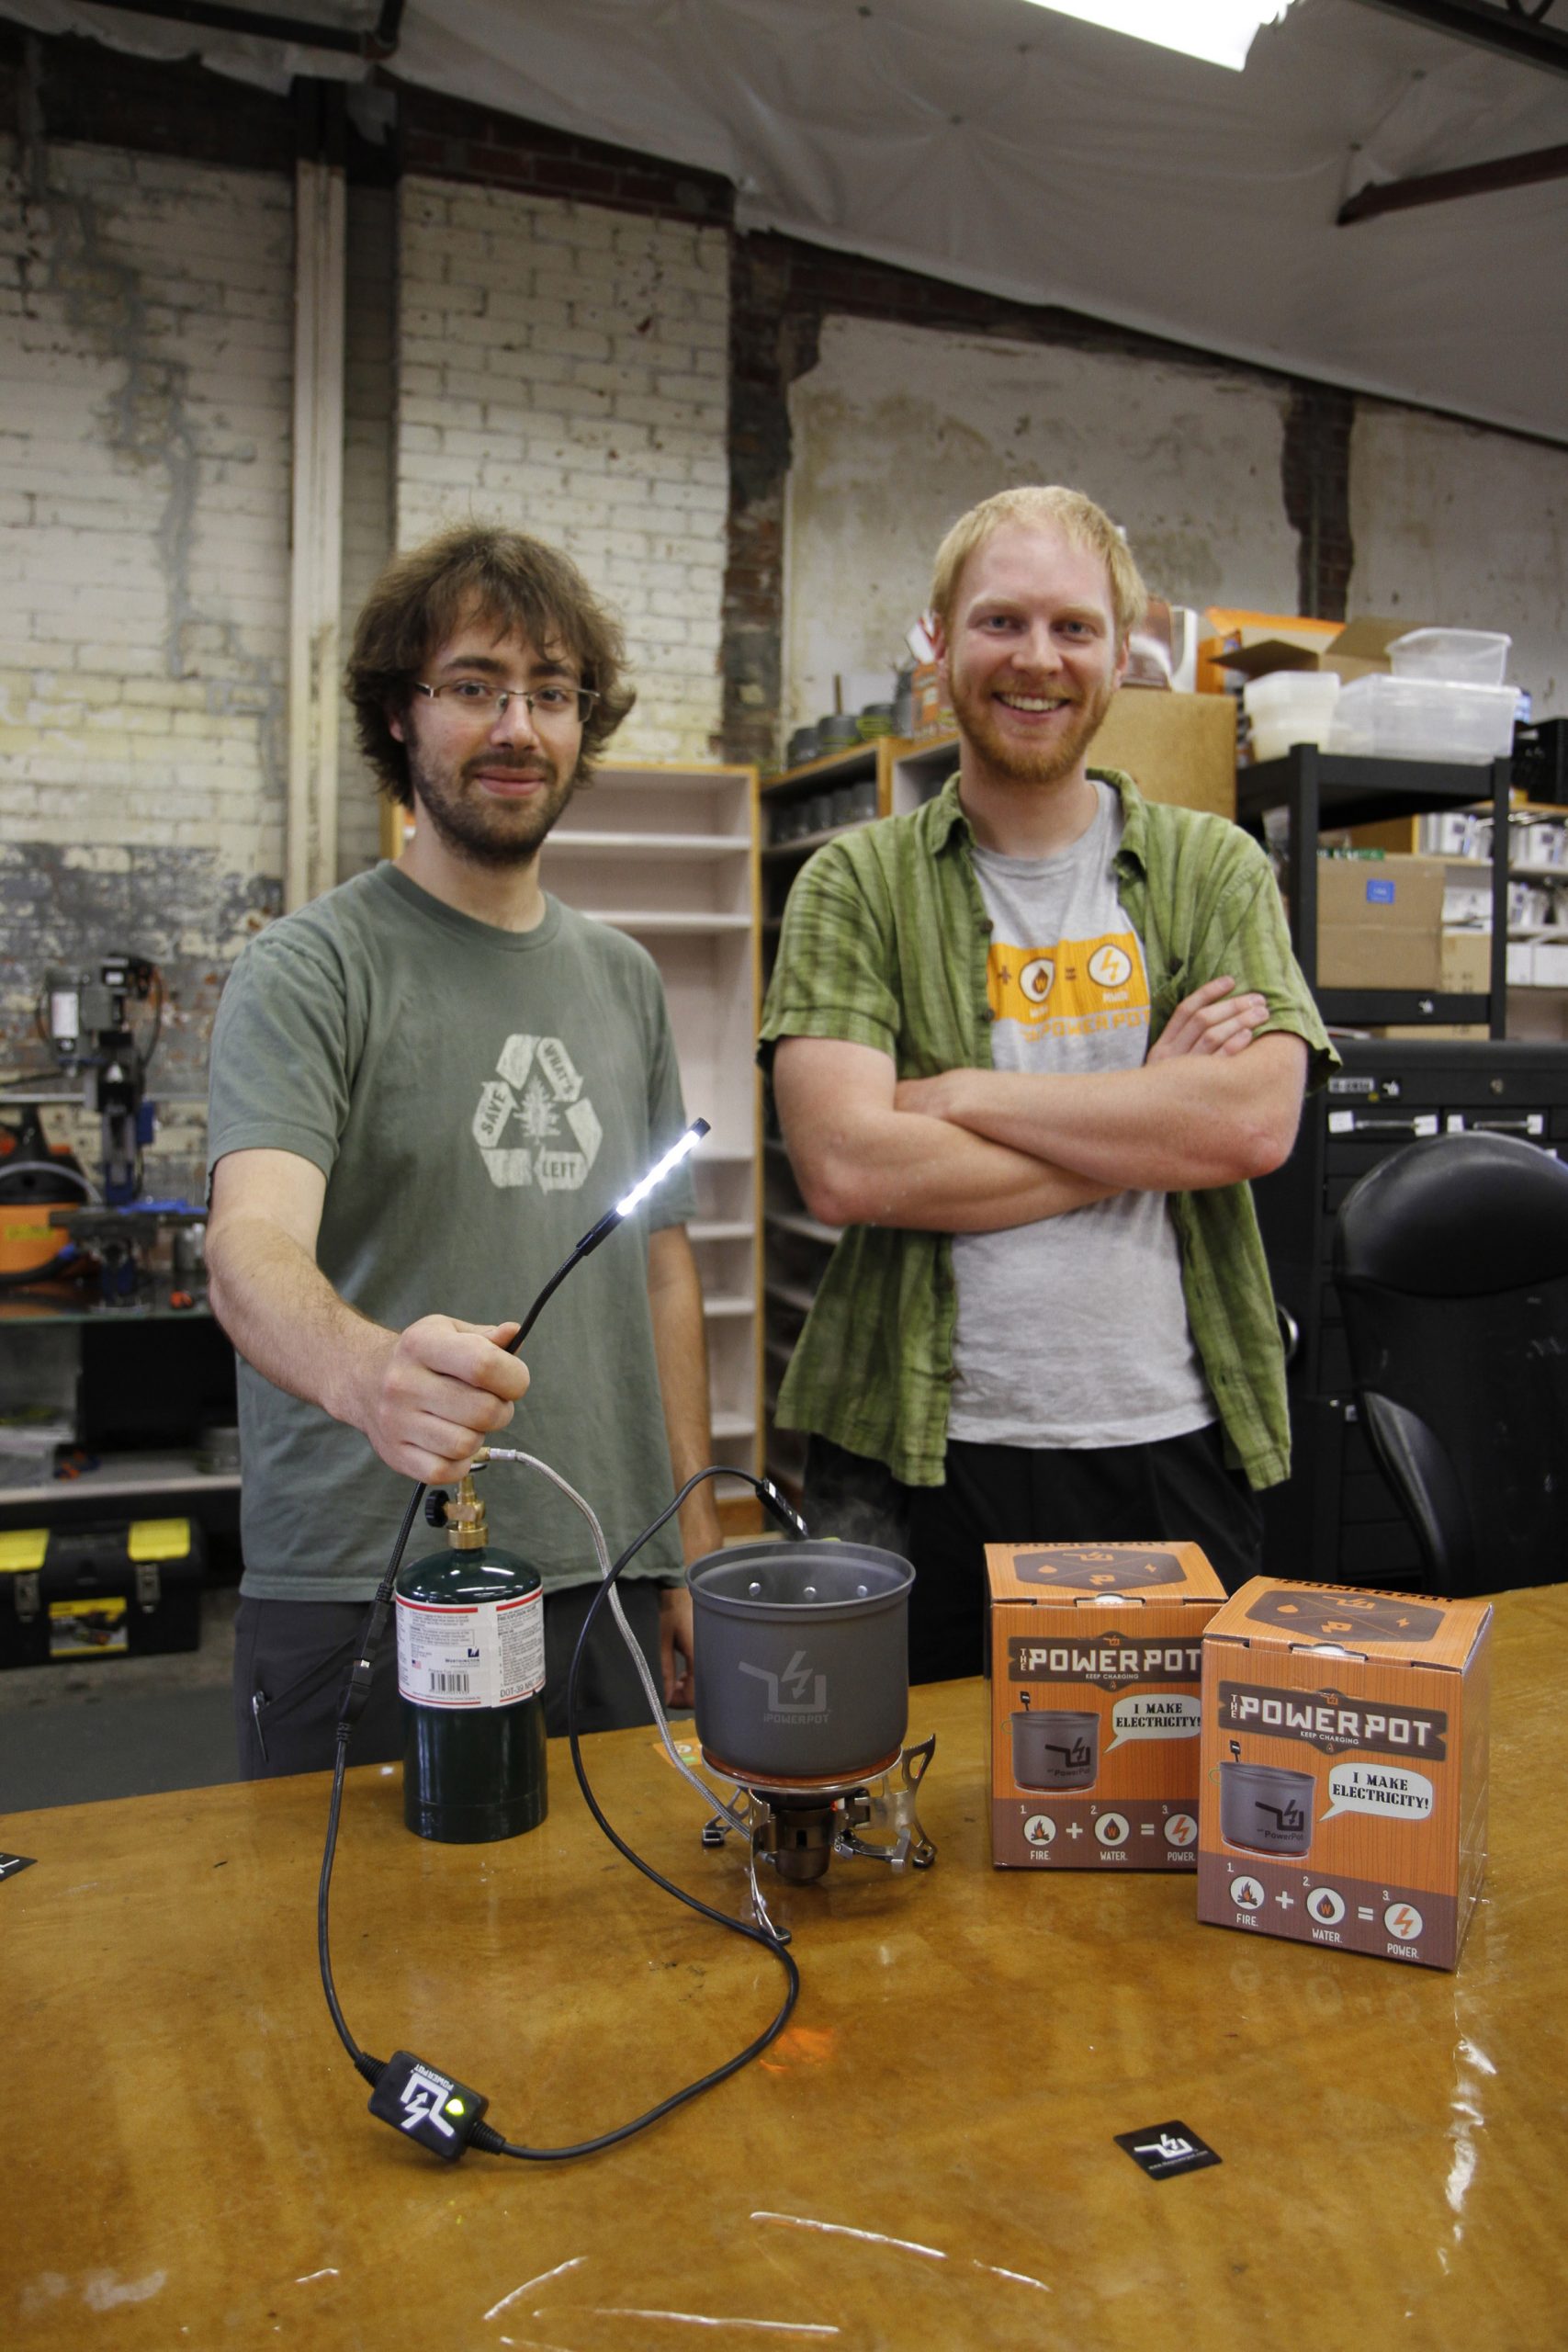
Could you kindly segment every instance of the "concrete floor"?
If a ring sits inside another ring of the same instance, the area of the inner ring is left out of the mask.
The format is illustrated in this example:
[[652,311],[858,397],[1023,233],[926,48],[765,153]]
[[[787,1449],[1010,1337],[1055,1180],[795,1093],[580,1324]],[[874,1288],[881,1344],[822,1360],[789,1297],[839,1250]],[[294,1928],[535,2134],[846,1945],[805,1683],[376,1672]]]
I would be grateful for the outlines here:
[[0,1848],[5,1845],[4,1815],[39,1808],[220,1783],[237,1777],[230,1691],[237,1588],[219,1585],[203,1591],[201,1643],[197,1650],[145,1657],[109,1657],[69,1666],[37,1667],[0,1672]]

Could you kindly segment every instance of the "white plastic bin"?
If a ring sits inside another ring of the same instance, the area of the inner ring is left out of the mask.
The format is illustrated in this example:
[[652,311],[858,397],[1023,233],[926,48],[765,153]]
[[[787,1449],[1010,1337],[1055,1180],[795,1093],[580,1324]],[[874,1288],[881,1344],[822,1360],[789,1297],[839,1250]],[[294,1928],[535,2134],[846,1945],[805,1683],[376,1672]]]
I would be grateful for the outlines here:
[[1393,675],[1483,686],[1501,686],[1512,641],[1508,635],[1452,628],[1423,628],[1393,640],[1387,650]]
[[1283,757],[1297,742],[1323,747],[1327,741],[1341,684],[1337,673],[1282,670],[1248,682],[1243,689],[1243,702],[1249,720],[1252,757],[1256,763]]
[[1374,673],[1346,684],[1338,698],[1328,744],[1331,752],[1359,756],[1417,759],[1438,763],[1482,764],[1510,752],[1517,693],[1512,686],[1470,685]]

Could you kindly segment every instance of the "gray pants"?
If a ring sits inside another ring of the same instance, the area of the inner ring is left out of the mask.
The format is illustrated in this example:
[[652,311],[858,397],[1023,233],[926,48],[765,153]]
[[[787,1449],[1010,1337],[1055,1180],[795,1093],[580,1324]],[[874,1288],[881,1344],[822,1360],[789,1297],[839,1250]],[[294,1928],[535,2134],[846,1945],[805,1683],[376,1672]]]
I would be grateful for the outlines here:
[[[233,1691],[240,1778],[248,1780],[331,1770],[335,1760],[337,1715],[343,1687],[362,1634],[369,1603],[263,1600],[242,1597],[237,1613]],[[598,1621],[580,1677],[577,1721],[583,1732],[616,1728],[651,1721],[645,1692],[606,1605]],[[552,1736],[565,1734],[568,1677],[578,1637],[598,1586],[588,1583],[546,1593],[546,1726]],[[368,1703],[355,1730],[349,1759],[354,1764],[399,1761],[403,1752],[402,1708],[398,1690],[395,1628],[391,1622],[378,1656]],[[617,1587],[629,1623],[660,1687],[658,1585],[650,1580],[625,1577]]]

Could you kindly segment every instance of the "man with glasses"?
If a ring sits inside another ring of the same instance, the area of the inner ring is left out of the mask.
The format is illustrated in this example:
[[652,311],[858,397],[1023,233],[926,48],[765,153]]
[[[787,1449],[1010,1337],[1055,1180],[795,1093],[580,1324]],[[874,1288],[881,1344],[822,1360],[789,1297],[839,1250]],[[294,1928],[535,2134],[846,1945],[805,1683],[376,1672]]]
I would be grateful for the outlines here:
[[[518,532],[466,526],[395,560],[361,613],[347,673],[360,743],[386,792],[415,819],[407,850],[267,928],[240,956],[224,995],[212,1044],[208,1260],[212,1305],[240,1352],[243,1558],[233,1684],[243,1770],[250,1777],[330,1766],[342,1679],[404,1510],[410,1479],[449,1485],[530,1390],[530,1370],[507,1350],[525,1305],[581,1235],[674,1139],[686,1121],[657,968],[639,944],[546,894],[539,849],[632,705],[620,633],[567,558]],[[594,1505],[617,1551],[711,1455],[701,1295],[683,1221],[694,1204],[689,1174],[677,1174],[553,1298],[528,1343],[534,1389],[510,1439],[551,1464]],[[547,1716],[562,1728],[566,1671],[599,1571],[581,1516],[537,1473],[516,1467],[492,1473],[484,1495],[493,1537],[546,1578]],[[674,1703],[689,1702],[690,1609],[682,1566],[720,1541],[709,1487],[621,1580],[625,1605]],[[604,1620],[582,1679],[587,1726],[643,1719],[647,1707],[615,1629]],[[379,1760],[401,1752],[395,1665],[380,1659],[355,1760]]]

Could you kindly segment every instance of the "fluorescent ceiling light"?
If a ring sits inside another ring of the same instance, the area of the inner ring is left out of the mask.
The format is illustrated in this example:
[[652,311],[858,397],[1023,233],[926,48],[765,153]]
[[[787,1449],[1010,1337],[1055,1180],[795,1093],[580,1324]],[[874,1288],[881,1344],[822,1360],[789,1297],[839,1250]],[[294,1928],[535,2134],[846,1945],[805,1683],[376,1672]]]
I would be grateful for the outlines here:
[[1058,13],[1237,71],[1245,66],[1253,38],[1261,26],[1280,20],[1292,0],[1033,0],[1034,5],[1050,7]]

